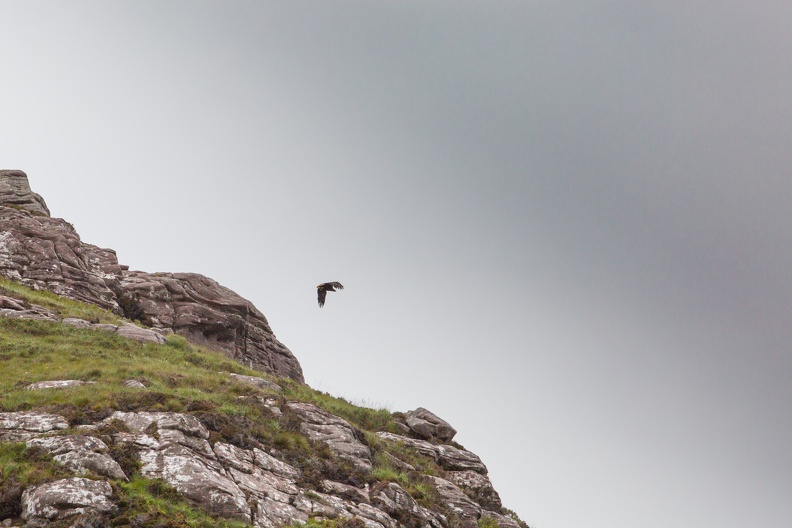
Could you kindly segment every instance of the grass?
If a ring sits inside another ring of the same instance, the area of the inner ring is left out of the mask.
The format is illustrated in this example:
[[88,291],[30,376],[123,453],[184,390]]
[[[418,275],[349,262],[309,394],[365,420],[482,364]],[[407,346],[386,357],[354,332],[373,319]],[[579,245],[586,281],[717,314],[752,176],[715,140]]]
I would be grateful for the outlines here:
[[12,518],[21,514],[21,498],[23,490],[28,487],[71,476],[69,472],[53,461],[51,456],[37,449],[28,449],[24,443],[6,443],[0,442],[0,484],[0,519]]
[[249,524],[237,521],[217,518],[209,516],[183,498],[175,489],[163,481],[146,479],[138,476],[127,482],[114,482],[114,492],[118,498],[117,502],[120,506],[120,511],[111,522],[113,526],[121,526],[128,525],[133,521],[136,526],[166,526],[170,528],[238,528],[249,527]]
[[96,322],[112,324],[121,324],[122,319],[111,312],[94,305],[66,298],[45,290],[35,290],[19,283],[0,276],[0,294],[20,299],[29,304],[38,305],[58,313],[61,318],[71,317]]

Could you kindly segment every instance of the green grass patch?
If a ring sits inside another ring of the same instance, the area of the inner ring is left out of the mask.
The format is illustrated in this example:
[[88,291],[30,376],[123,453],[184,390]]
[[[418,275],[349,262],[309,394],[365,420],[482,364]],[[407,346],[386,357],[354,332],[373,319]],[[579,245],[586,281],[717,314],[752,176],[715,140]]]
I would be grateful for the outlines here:
[[188,501],[175,489],[163,481],[136,477],[127,482],[114,482],[114,489],[120,509],[119,513],[112,519],[112,526],[123,526],[133,524],[139,526],[166,526],[170,528],[238,528],[249,527],[250,524],[238,521],[216,518],[207,514]]
[[66,298],[45,290],[35,290],[19,283],[0,276],[0,294],[20,299],[30,304],[38,305],[58,313],[61,318],[72,317],[94,322],[114,324],[120,324],[123,320],[111,312],[94,305]]
[[28,487],[63,478],[67,478],[72,475],[63,469],[58,463],[54,462],[50,455],[38,449],[28,449],[24,443],[6,443],[0,442],[0,519],[13,518],[21,515],[21,498],[23,490]]

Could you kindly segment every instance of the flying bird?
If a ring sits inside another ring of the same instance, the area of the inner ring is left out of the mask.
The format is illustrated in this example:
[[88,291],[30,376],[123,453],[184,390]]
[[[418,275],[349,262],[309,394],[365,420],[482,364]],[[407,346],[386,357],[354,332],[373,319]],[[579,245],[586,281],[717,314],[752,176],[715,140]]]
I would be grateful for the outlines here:
[[343,290],[343,285],[338,282],[327,282],[329,283],[324,283],[317,286],[318,302],[320,309],[324,305],[327,292],[329,291],[333,292],[337,290]]

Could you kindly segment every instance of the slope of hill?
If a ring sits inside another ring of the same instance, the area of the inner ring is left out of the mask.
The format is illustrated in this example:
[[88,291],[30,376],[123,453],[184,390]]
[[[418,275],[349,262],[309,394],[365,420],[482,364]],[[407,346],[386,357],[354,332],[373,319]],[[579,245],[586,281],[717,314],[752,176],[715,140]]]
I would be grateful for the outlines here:
[[[20,171],[1,171],[0,180],[0,286],[0,522],[5,526],[101,527],[106,526],[315,526],[388,528],[400,526],[431,527],[525,526],[514,514],[504,509],[480,459],[453,441],[455,429],[425,409],[401,413],[359,407],[304,385],[296,358],[274,339],[263,315],[242,298],[201,276],[160,276],[141,287],[142,276],[126,274],[111,252],[83,244],[63,220],[34,224],[37,219],[49,219],[44,200],[30,192]],[[260,360],[269,354],[282,355],[284,362]],[[37,255],[50,255],[46,274]],[[245,355],[248,346],[256,346],[257,361]],[[181,316],[209,311],[202,319]],[[231,345],[218,336],[235,336]],[[137,315],[135,324],[121,315]],[[72,239],[64,247],[64,232]]]

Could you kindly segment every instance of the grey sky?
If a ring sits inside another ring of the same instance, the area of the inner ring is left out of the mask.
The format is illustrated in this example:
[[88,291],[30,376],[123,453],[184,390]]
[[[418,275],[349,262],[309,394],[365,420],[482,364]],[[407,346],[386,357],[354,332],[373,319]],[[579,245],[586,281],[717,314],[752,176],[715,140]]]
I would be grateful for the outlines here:
[[[0,166],[23,169],[55,215],[71,221],[86,242],[116,249],[122,262],[147,271],[196,271],[212,277],[253,301],[266,314],[276,334],[297,356],[312,387],[400,411],[424,405],[457,427],[458,441],[482,457],[505,504],[535,528],[619,527],[786,526],[792,516],[792,326],[790,138],[792,130],[792,7],[782,2],[703,1],[665,2],[573,1],[563,2],[201,2],[0,2]],[[314,285],[332,279],[347,286],[317,309]]]

